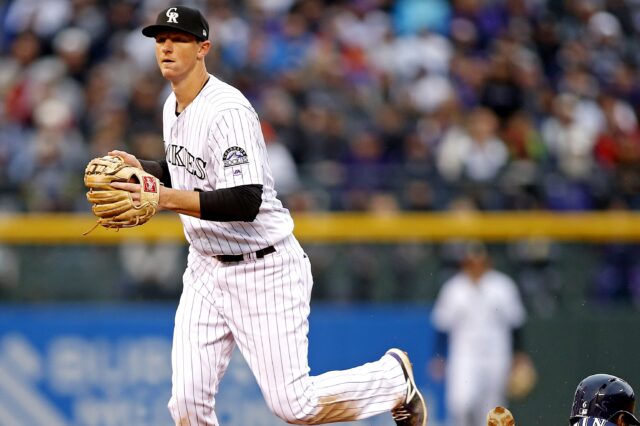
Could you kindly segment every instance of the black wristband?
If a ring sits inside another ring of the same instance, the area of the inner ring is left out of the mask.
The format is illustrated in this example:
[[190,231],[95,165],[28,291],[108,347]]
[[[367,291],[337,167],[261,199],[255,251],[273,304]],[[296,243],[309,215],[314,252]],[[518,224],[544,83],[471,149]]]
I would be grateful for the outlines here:
[[200,192],[200,218],[206,220],[223,222],[236,221],[252,222],[258,214],[260,206],[262,202],[262,185],[244,185],[235,187],[211,191]]

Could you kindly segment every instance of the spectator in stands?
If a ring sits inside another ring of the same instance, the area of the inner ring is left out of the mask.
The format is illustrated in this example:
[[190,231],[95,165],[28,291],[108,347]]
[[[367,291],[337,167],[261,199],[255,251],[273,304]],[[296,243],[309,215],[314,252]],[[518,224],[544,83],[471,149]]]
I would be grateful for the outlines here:
[[375,195],[392,189],[392,178],[389,173],[389,159],[380,135],[373,129],[363,129],[356,134],[350,143],[348,151],[343,159],[345,177],[343,182],[344,188],[344,197],[343,202],[346,210],[369,210],[372,199]]
[[510,160],[501,179],[500,185],[505,196],[505,207],[514,210],[531,210],[545,207],[540,180],[547,167],[547,151],[542,136],[536,127],[532,116],[523,110],[512,115],[507,121],[501,133],[509,152]]
[[498,137],[498,120],[494,113],[487,108],[477,107],[469,113],[465,128],[453,127],[445,134],[438,148],[437,157],[437,165],[440,175],[449,182],[468,184],[460,187],[477,198],[482,208],[491,208],[501,204],[495,197],[495,192],[490,189],[492,184],[507,163],[508,153],[503,141]]
[[524,105],[524,93],[522,88],[515,79],[515,66],[512,62],[513,59],[507,55],[514,54],[506,49],[503,51],[495,52],[492,56],[488,65],[488,73],[483,85],[480,90],[480,103],[494,112],[502,128],[512,115],[521,110]]
[[84,142],[73,122],[71,108],[60,99],[52,98],[43,101],[34,111],[35,131],[27,138],[9,166],[9,179],[24,192],[25,209],[35,211],[71,211],[80,205],[77,194],[81,194],[82,181],[77,178],[83,174],[86,156]]
[[585,126],[578,119],[580,99],[575,95],[567,93],[556,95],[553,101],[553,115],[545,119],[542,125],[542,134],[553,164],[552,171],[545,179],[546,205],[550,208],[556,210],[587,210],[593,207],[593,200],[589,185],[593,176],[594,166],[593,150],[595,142],[594,128]]
[[611,188],[613,192],[623,199],[630,206],[634,208],[640,207],[640,199],[637,195],[640,191],[640,130],[636,116],[630,105],[625,102],[608,95],[604,95],[599,99],[606,121],[605,129],[598,135],[595,145],[594,152],[596,160],[604,172],[608,174],[612,181]]
[[465,178],[475,182],[486,182],[496,177],[507,160],[507,149],[497,133],[497,118],[490,110],[483,108],[476,108],[469,114],[466,128],[451,130],[443,139],[439,147],[438,158],[438,167],[441,174],[446,178],[453,181]]
[[582,181],[588,178],[592,171],[593,159],[592,151],[596,139],[590,130],[582,126],[575,116],[579,100],[575,95],[566,93],[558,95],[554,100],[553,107],[553,115],[545,120],[542,127],[543,137],[550,153],[557,162],[558,168],[568,179],[575,181]]

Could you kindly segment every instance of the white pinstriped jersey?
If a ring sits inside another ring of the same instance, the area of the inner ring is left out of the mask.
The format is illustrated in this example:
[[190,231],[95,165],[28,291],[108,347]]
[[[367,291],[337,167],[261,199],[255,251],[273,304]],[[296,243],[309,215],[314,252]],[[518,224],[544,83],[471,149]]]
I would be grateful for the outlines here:
[[163,131],[166,159],[168,163],[173,189],[207,191],[251,184],[259,184],[263,186],[262,202],[259,213],[253,222],[218,222],[201,220],[187,215],[180,215],[187,240],[193,249],[206,256],[225,254],[242,254],[254,252],[281,241],[293,231],[293,221],[288,211],[277,198],[258,116],[248,100],[235,88],[210,75],[209,80],[193,101],[177,117],[175,113],[176,102],[175,94],[171,93],[165,103],[163,113]]

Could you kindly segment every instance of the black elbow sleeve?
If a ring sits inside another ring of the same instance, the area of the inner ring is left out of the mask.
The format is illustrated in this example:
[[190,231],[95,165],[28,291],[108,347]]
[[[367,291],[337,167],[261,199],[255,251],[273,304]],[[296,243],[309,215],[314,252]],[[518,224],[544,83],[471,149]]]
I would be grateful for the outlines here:
[[212,191],[200,192],[200,216],[202,220],[218,221],[222,222],[237,221],[251,222],[257,217],[262,201],[262,185],[245,185],[236,187]]
[[512,329],[512,346],[513,352],[519,352],[524,350],[523,333],[523,326]]

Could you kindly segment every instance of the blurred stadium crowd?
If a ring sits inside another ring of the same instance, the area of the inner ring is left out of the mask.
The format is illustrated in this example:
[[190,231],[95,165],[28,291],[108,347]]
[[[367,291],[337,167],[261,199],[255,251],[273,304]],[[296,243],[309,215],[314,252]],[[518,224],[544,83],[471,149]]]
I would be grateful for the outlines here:
[[[440,210],[461,206],[490,210],[536,209],[579,210],[640,207],[639,60],[640,0],[299,0],[184,0],[205,11],[211,23],[215,54],[210,56],[209,71],[239,88],[252,100],[262,119],[281,195],[292,210]],[[139,29],[171,2],[164,0],[8,0],[0,10],[0,198],[3,211],[62,211],[87,210],[80,174],[88,159],[120,147],[144,158],[163,158],[160,107],[168,90],[154,64],[153,41],[142,36]]]
[[[260,113],[278,190],[286,206],[295,211],[439,211],[451,209],[509,210],[595,210],[640,208],[640,79],[640,0],[182,0],[204,11],[211,25],[214,51],[209,57],[208,71],[242,90]],[[169,89],[155,65],[153,40],[141,36],[140,27],[154,21],[158,11],[172,3],[166,0],[9,0],[0,4],[0,212],[88,211],[81,175],[88,160],[115,148],[129,151],[142,158],[162,158],[161,106]],[[595,291],[598,299],[627,298],[630,292],[640,301],[640,268],[636,246],[603,246]],[[553,244],[539,243],[509,249],[520,266],[522,287],[530,276],[542,310],[550,307],[559,287],[556,271],[547,267],[557,258]],[[355,247],[349,257],[370,260],[351,263],[351,281],[369,293],[344,297],[371,298],[370,283],[377,273],[368,254]],[[398,250],[397,279],[404,281],[431,253],[406,247]],[[315,265],[332,265],[334,260],[317,255]]]

